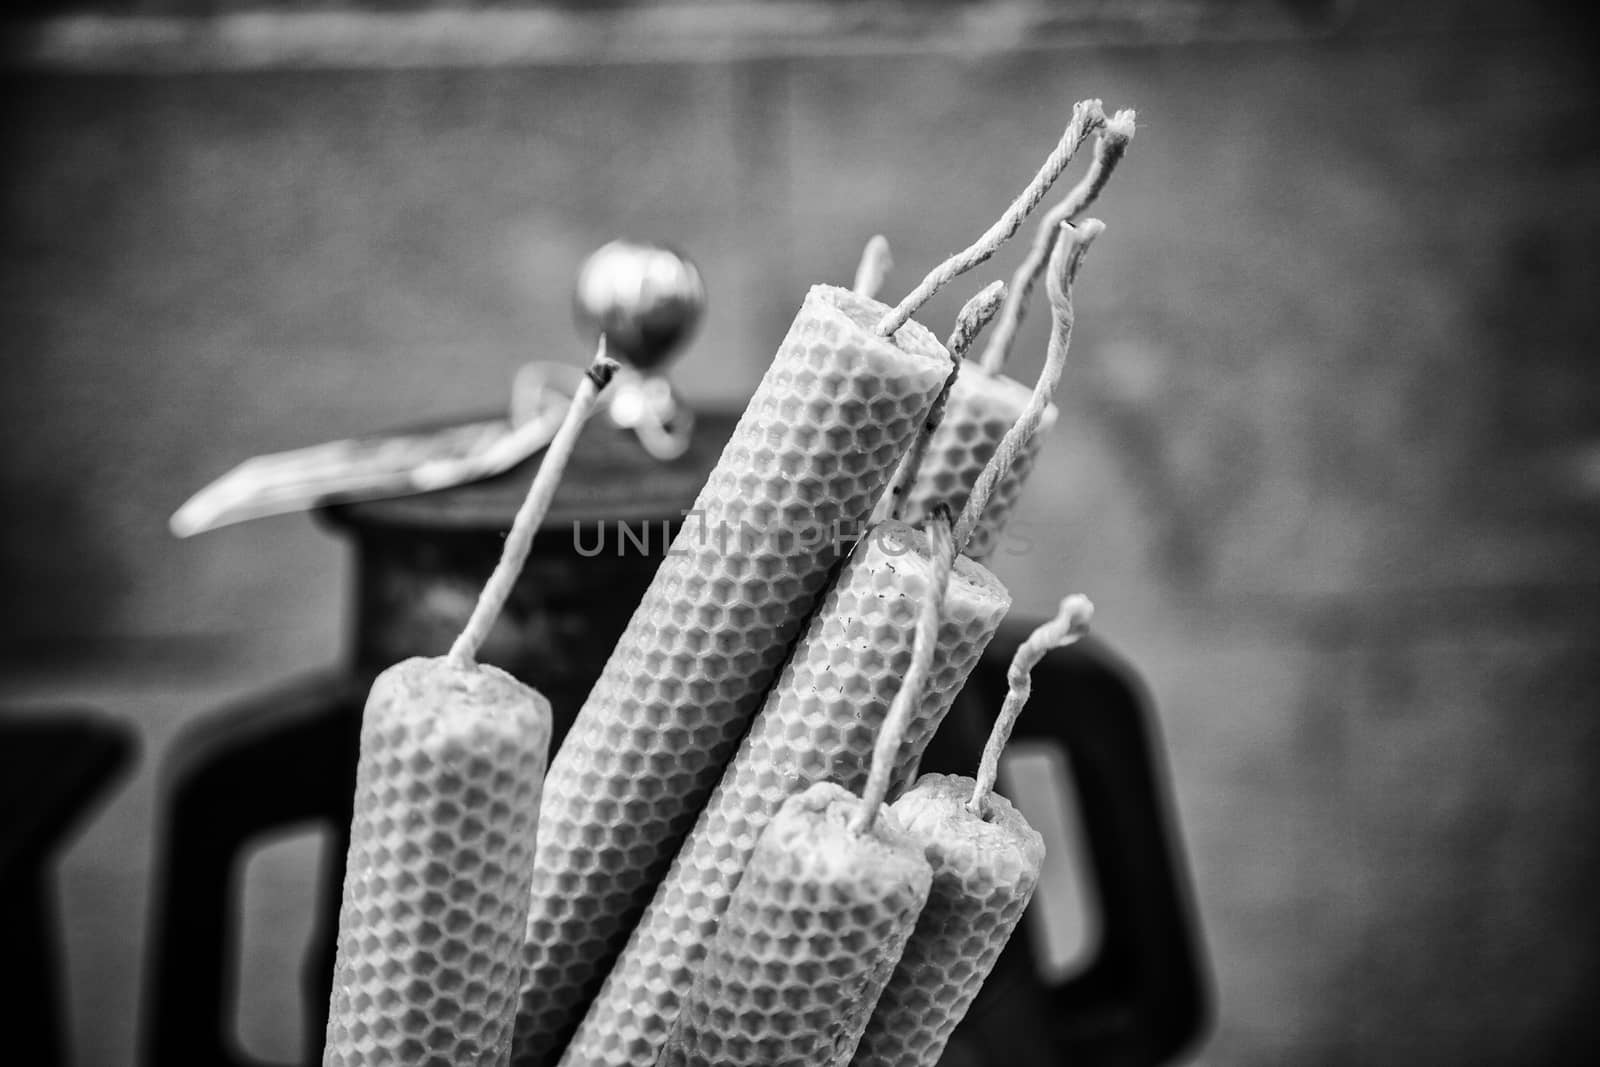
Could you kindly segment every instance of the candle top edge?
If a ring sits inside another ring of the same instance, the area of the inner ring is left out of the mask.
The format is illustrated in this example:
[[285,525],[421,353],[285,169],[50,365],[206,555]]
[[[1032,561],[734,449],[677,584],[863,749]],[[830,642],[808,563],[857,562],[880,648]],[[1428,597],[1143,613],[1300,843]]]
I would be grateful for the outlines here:
[[443,656],[418,657],[401,660],[380,672],[374,680],[367,701],[369,706],[381,702],[401,705],[425,717],[447,710],[473,711],[486,710],[515,713],[515,717],[531,716],[548,720],[550,713],[548,699],[537,690],[503,670],[490,664],[476,663],[466,669],[455,665]]
[[[959,597],[963,591],[969,590],[980,599],[989,598],[1009,607],[1012,598],[1006,585],[984,564],[965,556],[958,556],[954,563],[949,597]],[[924,531],[899,520],[889,519],[872,526],[863,542],[876,542],[882,547],[880,539],[886,538],[901,547],[896,550],[881,548],[886,555],[903,557],[910,554],[920,566],[931,567],[928,539]]]
[[1045,850],[1042,835],[1032,827],[1013,803],[999,793],[989,793],[987,818],[969,812],[967,805],[976,781],[965,775],[930,773],[922,776],[889,807],[905,831],[925,848],[936,870],[951,865],[967,871],[986,870],[1020,881],[1031,870],[1036,878]]
[[925,893],[932,872],[920,842],[911,837],[886,805],[870,829],[860,834],[850,826],[862,802],[858,795],[834,781],[821,781],[786,799],[767,827],[761,844],[767,851],[776,850],[809,876],[845,886],[884,881],[909,883]]
[[906,322],[891,338],[876,333],[877,322],[892,309],[877,300],[831,284],[821,283],[812,286],[803,305],[819,315],[831,312],[846,324],[854,341],[870,349],[882,352],[934,360],[947,369],[951,362],[950,355],[941,340],[927,327],[913,319]]

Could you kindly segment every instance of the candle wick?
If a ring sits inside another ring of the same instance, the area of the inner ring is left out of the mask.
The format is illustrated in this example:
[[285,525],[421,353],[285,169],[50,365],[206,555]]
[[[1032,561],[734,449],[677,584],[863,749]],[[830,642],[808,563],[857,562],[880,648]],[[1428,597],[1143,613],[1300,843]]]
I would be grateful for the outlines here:
[[853,290],[854,294],[875,299],[894,263],[887,238],[880,234],[870,238],[863,250],[855,275]]
[[966,805],[968,811],[986,820],[990,818],[989,799],[997,779],[999,758],[1010,737],[1017,719],[1031,694],[1033,669],[1048,651],[1075,643],[1087,633],[1094,607],[1087,597],[1075,594],[1063,598],[1055,616],[1034,630],[1016,651],[1008,671],[1008,692],[983,750],[972,794]]
[[1061,139],[1032,180],[1001,217],[975,242],[938,265],[893,309],[880,320],[876,329],[881,336],[890,337],[925,303],[950,281],[988,259],[1002,243],[1014,235],[1025,219],[1044,197],[1087,137],[1106,124],[1100,100],[1085,100],[1074,105],[1071,117]]
[[974,340],[1000,308],[1006,289],[1004,281],[996,280],[969,299],[960,312],[946,345],[951,358],[951,370],[910,447],[892,476],[889,488],[881,498],[873,517],[874,523],[886,518],[901,519],[933,435],[943,420],[951,392],[963,366],[965,355]]
[[483,589],[468,620],[448,653],[449,664],[464,671],[473,668],[477,652],[502,610],[518,578],[583,427],[600,394],[618,370],[620,365],[606,354],[606,337],[601,335],[596,352],[569,405],[562,424],[551,441],[508,534],[499,561]]
[[1007,432],[977,479],[955,528],[954,536],[958,551],[964,551],[1002,477],[1011,470],[1017,458],[1037,432],[1063,372],[1074,323],[1072,287],[1089,247],[1105,227],[1098,219],[1088,219],[1077,225],[1062,223],[1050,257],[1047,275],[1047,290],[1051,305],[1053,326],[1045,362],[1033,391],[1022,412]]
[[949,510],[941,505],[936,507],[926,526],[932,568],[927,596],[920,608],[912,644],[911,661],[882,725],[875,743],[867,782],[856,814],[851,823],[852,830],[859,835],[870,831],[887,795],[897,757],[914,710],[919,703],[926,679],[931,670],[941,617],[956,554],[952,537]]
[[1096,139],[1094,155],[1089,170],[1059,204],[1041,217],[1028,252],[1012,276],[1006,302],[979,362],[991,375],[1000,373],[1009,355],[1035,285],[1042,275],[1061,223],[1075,221],[1094,202],[1105,188],[1134,135],[1136,112],[1122,109],[1112,116]]

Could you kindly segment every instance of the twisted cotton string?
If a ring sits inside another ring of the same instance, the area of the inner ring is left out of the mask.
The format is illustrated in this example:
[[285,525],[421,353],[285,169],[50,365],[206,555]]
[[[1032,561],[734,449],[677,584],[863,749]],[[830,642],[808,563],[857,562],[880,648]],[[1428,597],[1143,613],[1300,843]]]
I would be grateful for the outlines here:
[[952,360],[952,370],[931,407],[922,427],[895,471],[888,489],[881,498],[873,516],[873,523],[888,518],[899,519],[921,466],[930,441],[945,415],[949,396],[962,367],[964,358],[973,341],[998,310],[1005,295],[1005,284],[997,279],[973,296],[962,308],[946,345]]
[[884,801],[893,775],[894,766],[913,712],[919,701],[924,683],[931,669],[944,604],[955,557],[948,509],[938,506],[926,524],[932,570],[928,592],[919,612],[912,646],[911,661],[883,723],[875,743],[868,780],[862,794],[862,803],[850,825],[857,834],[864,833],[871,828]]
[[978,477],[955,529],[955,541],[958,552],[964,550],[1002,476],[1010,470],[1019,454],[1037,431],[1062,375],[1074,321],[1071,289],[1088,248],[1105,227],[1098,219],[1088,219],[1076,226],[1064,222],[1048,263],[1047,290],[1052,309],[1053,327],[1045,362],[1029,400]]
[[893,265],[889,243],[884,235],[875,235],[866,243],[856,271],[853,287],[853,293],[870,298],[876,297]]
[[928,300],[950,281],[988,259],[1004,241],[1010,238],[1045,195],[1086,138],[1104,125],[1106,120],[1099,100],[1086,100],[1074,105],[1071,118],[1060,141],[1033,179],[1002,216],[974,243],[937,266],[892,310],[881,319],[876,328],[880,335],[890,338]]
[[600,394],[618,370],[620,365],[606,355],[606,339],[602,334],[595,355],[568,408],[564,420],[551,441],[527,493],[515,517],[498,562],[478,600],[469,619],[447,655],[451,666],[465,670],[474,667],[476,653],[502,610],[528,556],[535,535],[547,511],[579,435]]
[[1016,721],[1031,694],[1033,669],[1048,651],[1074,643],[1087,633],[1094,607],[1087,597],[1075,594],[1063,598],[1055,617],[1035,629],[1016,651],[1008,671],[1008,693],[985,746],[980,762],[973,791],[966,806],[970,813],[987,818],[988,799],[996,783],[1000,756],[1010,737]]
[[1012,276],[1008,297],[980,360],[984,369],[993,375],[999,373],[1008,358],[1034,286],[1044,269],[1061,223],[1073,221],[1096,200],[1109,181],[1135,133],[1135,111],[1123,109],[1111,117],[1096,140],[1094,157],[1089,170],[1061,202],[1041,218],[1027,254]]

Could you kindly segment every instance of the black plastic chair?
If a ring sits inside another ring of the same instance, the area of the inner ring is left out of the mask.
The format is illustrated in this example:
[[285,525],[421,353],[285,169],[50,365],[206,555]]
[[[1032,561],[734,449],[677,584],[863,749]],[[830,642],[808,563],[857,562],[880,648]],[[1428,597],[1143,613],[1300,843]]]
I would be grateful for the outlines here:
[[3,962],[0,1001],[4,1005],[6,1062],[45,1066],[68,1062],[67,1028],[52,865],[62,845],[117,778],[134,764],[138,737],[130,726],[97,712],[79,709],[53,709],[0,714],[0,958]]
[[[1014,736],[1059,745],[1070,765],[1100,920],[1095,952],[1073,978],[1053,987],[1039,980],[1027,937],[1015,937],[951,1045],[946,1063],[1030,1066],[1063,1063],[1135,1067],[1168,1063],[1199,1040],[1209,1016],[1208,982],[1154,718],[1148,699],[1129,667],[1092,639],[1048,655],[1037,670],[1031,706]],[[303,979],[307,1045],[301,1063],[318,1063],[325,1024],[365,681],[334,677],[315,680],[213,716],[181,735],[168,762],[162,816],[165,822],[148,994],[146,1062],[258,1067],[234,1043],[237,872],[254,839],[278,827],[323,818],[336,830]],[[995,641],[924,761],[924,769],[970,772],[993,712],[1001,703],[1010,656],[1029,627],[1007,627]]]
[[[1093,636],[1073,646],[1048,653],[1036,669],[1029,707],[1018,719],[1012,742],[1037,741],[1059,749],[1067,764],[1087,854],[1087,880],[1097,901],[1093,953],[1059,985],[1043,981],[1028,937],[1015,936],[954,1037],[943,1062],[948,1065],[1144,1067],[1171,1062],[1198,1043],[1210,1020],[1209,980],[1177,824],[1171,806],[1163,748],[1151,702],[1132,668]],[[1032,626],[1007,626],[996,638],[923,761],[923,770],[970,774],[1007,688],[1006,673],[1013,652]]]

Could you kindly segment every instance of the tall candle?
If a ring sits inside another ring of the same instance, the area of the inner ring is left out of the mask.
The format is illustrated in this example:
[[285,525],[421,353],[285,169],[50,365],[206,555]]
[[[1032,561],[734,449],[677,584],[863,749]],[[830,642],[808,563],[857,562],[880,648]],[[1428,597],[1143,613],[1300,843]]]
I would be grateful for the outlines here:
[[956,555],[948,513],[940,513],[929,526],[931,570],[927,590],[917,610],[910,661],[874,742],[869,771],[860,798],[836,783],[818,782],[786,801],[763,831],[669,1036],[663,1061],[673,1067],[738,1067],[781,1063],[789,1067],[827,1067],[848,1061],[927,898],[931,868],[882,810],[890,773],[933,667],[942,611]]
[[528,967],[519,1008],[514,1062],[523,1067],[552,1063],[577,1025],[728,762],[822,591],[837,558],[834,534],[861,526],[948,374],[948,356],[933,336],[913,322],[889,339],[873,329],[889,309],[833,286],[813,287],[699,498],[551,766],[545,786],[525,955]]
[[935,1067],[956,1025],[962,1020],[1015,930],[1037,886],[1044,856],[1043,840],[1009,801],[992,792],[1000,753],[1028,696],[1030,671],[1048,649],[1075,642],[1086,630],[1092,607],[1084,597],[1068,597],[1056,617],[1034,632],[1018,651],[1009,672],[1011,687],[981,759],[977,778],[937,774],[925,775],[890,807],[908,834],[922,847],[934,873],[929,898],[895,970],[877,1002],[851,1063],[856,1067]]
[[[786,799],[818,781],[831,780],[855,791],[865,784],[875,737],[907,671],[917,608],[929,595],[934,568],[926,535],[897,522],[876,527],[847,560],[792,655],[567,1050],[565,1066],[647,1067],[655,1062],[699,964],[760,834]],[[894,757],[898,771],[909,772],[978,661],[1011,603],[1005,589],[982,567],[965,558],[956,562],[947,588],[930,671],[909,719],[905,742]]]
[[548,700],[502,671],[475,663],[474,656],[515,581],[586,417],[618,365],[606,359],[602,349],[570,405],[508,534],[506,547],[465,628],[446,657],[407,659],[377,676],[363,712],[354,803],[323,1062],[328,1067],[443,1063],[499,1067],[508,1061],[521,964],[521,944],[529,898],[541,783],[552,725]]

